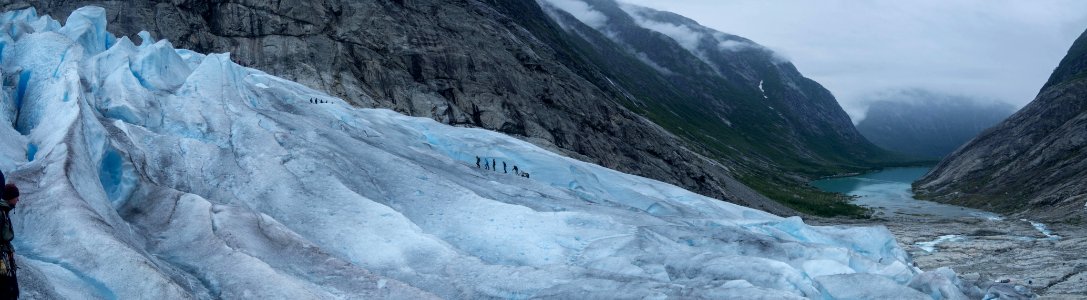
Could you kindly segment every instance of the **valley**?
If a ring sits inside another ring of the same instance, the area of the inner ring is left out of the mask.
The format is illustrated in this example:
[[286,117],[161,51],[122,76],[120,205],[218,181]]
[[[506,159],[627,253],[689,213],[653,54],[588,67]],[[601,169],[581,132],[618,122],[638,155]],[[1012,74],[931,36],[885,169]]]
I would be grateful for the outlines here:
[[[144,1],[0,0],[0,170],[14,189],[0,225],[10,228],[0,249],[20,273],[3,273],[30,299],[859,299],[1067,299],[1087,296],[1087,208],[1087,31],[1081,34],[1036,98],[1019,111],[970,91],[960,93],[863,70],[873,60],[815,72],[791,56],[815,51],[823,61],[859,55],[848,50],[783,49],[725,32],[753,27],[716,28],[683,15],[622,0]],[[868,97],[867,118],[858,118],[854,85],[843,85],[836,74],[893,96]],[[990,84],[989,69],[965,66],[957,76]],[[913,69],[912,77],[928,77],[930,69]]]
[[[909,253],[917,267],[927,270],[950,267],[965,280],[974,282],[980,287],[1006,284],[1006,292],[1025,297],[1035,293],[1042,299],[1064,299],[1087,293],[1087,257],[1081,255],[1087,251],[1087,230],[1078,224],[1062,222],[1056,223],[1043,223],[1026,219],[1012,218],[976,209],[915,199],[911,190],[911,183],[929,171],[929,167],[896,168],[855,176],[817,180],[811,184],[825,191],[844,193],[854,197],[853,203],[870,209],[871,219],[817,218],[812,222],[828,225],[840,224],[885,226],[896,235],[898,244]],[[1016,291],[1014,285],[1028,287],[1031,292]]]

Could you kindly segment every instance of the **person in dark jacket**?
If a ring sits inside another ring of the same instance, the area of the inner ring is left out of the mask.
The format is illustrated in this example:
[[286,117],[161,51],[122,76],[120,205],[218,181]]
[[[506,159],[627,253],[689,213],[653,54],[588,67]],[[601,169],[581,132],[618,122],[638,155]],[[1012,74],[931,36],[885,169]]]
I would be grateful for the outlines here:
[[4,200],[0,202],[0,299],[18,299],[19,292],[16,274],[16,266],[14,258],[14,249],[11,242],[14,238],[14,233],[10,217],[10,211],[16,207],[20,196],[18,188],[13,184],[6,184],[3,188],[0,197]]

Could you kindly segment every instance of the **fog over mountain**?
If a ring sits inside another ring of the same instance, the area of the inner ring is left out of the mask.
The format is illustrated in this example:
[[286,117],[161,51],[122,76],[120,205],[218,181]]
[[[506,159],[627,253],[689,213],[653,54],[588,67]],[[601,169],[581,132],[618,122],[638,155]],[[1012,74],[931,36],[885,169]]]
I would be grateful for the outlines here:
[[1075,42],[1031,103],[992,129],[986,131],[946,158],[929,173],[915,184],[915,191],[925,197],[947,202],[985,208],[1035,218],[1081,220],[1087,216],[1087,139],[1087,86],[1087,30]]
[[787,57],[809,76],[829,89],[855,121],[861,120],[866,109],[865,95],[885,90],[916,87],[946,93],[969,95],[1005,102],[1021,107],[1033,97],[1087,23],[1087,1],[1069,0],[1019,1],[1001,0],[997,1],[975,0],[860,1],[838,0],[819,1],[785,0],[780,1],[656,0],[622,0],[629,3],[675,12],[695,20],[708,27],[746,37]]
[[918,89],[889,91],[872,95],[865,118],[856,125],[857,129],[871,142],[886,149],[926,159],[936,159],[946,156],[981,132],[991,127],[1011,115],[1016,110],[1013,105],[1001,102],[981,100],[968,97],[943,94]]

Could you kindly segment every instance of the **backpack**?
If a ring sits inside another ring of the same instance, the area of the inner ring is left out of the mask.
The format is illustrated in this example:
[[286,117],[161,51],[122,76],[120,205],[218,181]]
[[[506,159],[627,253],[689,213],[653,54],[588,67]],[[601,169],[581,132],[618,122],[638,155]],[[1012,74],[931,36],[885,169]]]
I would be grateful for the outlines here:
[[13,226],[12,225],[9,214],[10,208],[4,203],[0,203],[0,243],[5,244],[9,244],[14,238]]
[[0,277],[11,278],[15,277],[16,267],[14,260],[14,250],[10,243],[14,236],[11,222],[5,205],[0,205],[0,209],[5,209],[0,212]]

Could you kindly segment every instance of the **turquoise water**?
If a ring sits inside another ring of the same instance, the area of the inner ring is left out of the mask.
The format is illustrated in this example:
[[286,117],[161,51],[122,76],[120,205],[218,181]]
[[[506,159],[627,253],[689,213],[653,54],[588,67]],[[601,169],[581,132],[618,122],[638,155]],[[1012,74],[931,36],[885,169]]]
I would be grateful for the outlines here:
[[941,218],[959,218],[966,217],[992,219],[1001,218],[997,214],[969,208],[915,199],[912,192],[911,183],[927,173],[930,168],[926,167],[910,167],[908,168],[890,168],[877,172],[855,176],[826,179],[813,181],[812,185],[824,191],[837,192],[856,196],[852,203],[874,209],[876,216],[902,216],[917,217],[921,216]]

